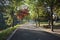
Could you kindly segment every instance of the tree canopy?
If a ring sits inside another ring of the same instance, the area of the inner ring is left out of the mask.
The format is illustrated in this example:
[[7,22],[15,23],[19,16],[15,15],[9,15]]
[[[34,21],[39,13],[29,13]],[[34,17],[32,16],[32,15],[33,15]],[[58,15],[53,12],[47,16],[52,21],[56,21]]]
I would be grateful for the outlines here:
[[[14,16],[16,16],[18,11],[21,12],[21,10],[20,10],[22,5],[27,5],[28,7],[29,12],[30,16],[29,19],[35,19],[39,17],[37,16],[46,18],[49,14],[48,13],[47,14],[44,6],[44,2],[48,3],[47,4],[47,6],[52,6],[53,8],[53,12],[57,14],[59,17],[60,15],[60,0],[0,0],[0,13],[2,16],[1,15],[2,19],[1,17],[0,19],[4,20],[3,23],[7,24],[5,25],[9,25],[13,24],[14,20],[16,17]],[[20,13],[20,15],[21,15],[21,14]]]

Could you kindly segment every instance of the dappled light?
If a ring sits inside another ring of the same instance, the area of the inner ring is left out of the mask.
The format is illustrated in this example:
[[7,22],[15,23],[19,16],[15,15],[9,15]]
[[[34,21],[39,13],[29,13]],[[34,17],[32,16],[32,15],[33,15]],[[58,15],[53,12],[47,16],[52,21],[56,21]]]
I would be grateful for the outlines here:
[[[23,34],[26,30],[27,33],[32,33],[30,35],[32,34],[33,35],[28,37],[28,36],[26,37],[30,39],[26,39],[24,40],[31,40],[31,39],[36,40],[45,40],[45,39],[49,40],[53,39],[51,40],[53,40],[54,37],[51,38],[51,39],[49,37],[51,36],[47,37],[44,37],[47,35],[48,36],[47,32],[45,36],[45,32],[43,31],[53,32],[52,34],[55,34],[55,32],[60,35],[60,30],[59,32],[60,28],[60,0],[0,0],[0,40],[5,40],[9,38],[9,34],[10,35],[17,29],[18,30],[18,34],[17,31],[15,32],[19,35],[17,36],[21,35],[21,38],[23,39],[25,38],[22,38],[24,35],[22,34],[23,35],[19,34],[19,33],[23,32]],[[42,32],[40,34],[38,33],[37,32],[37,31]],[[57,31],[54,32],[54,30],[59,30],[56,32]],[[37,37],[32,37],[35,35]],[[15,26],[18,25],[20,26]],[[50,39],[46,39],[48,38],[49,38]],[[30,34],[26,34],[28,35]],[[43,33],[43,37],[42,35]],[[13,40],[12,38],[11,40]],[[16,40],[15,38],[14,40]],[[19,38],[18,40],[20,40]],[[42,30],[43,29],[45,30]],[[32,38],[29,38],[30,37]],[[41,38],[43,39],[40,39]]]

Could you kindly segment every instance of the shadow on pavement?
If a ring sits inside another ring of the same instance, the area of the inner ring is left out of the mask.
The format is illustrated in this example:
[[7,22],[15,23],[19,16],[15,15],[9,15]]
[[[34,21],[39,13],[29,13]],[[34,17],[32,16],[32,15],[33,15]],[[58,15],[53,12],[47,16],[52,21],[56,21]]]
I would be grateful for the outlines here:
[[[60,29],[60,25],[54,25],[53,28],[56,29]],[[42,27],[46,28],[50,28],[52,27],[48,25],[44,25]]]
[[15,34],[14,34],[10,40],[60,40],[60,37],[54,35],[50,33],[43,31],[30,30],[26,29],[18,29]]

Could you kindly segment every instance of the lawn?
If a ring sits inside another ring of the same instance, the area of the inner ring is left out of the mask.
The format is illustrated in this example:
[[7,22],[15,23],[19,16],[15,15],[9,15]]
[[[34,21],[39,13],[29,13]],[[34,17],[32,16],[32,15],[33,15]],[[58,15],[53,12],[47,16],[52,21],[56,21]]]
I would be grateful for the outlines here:
[[8,37],[19,25],[15,25],[17,26],[11,27],[0,32],[0,40],[6,40]]

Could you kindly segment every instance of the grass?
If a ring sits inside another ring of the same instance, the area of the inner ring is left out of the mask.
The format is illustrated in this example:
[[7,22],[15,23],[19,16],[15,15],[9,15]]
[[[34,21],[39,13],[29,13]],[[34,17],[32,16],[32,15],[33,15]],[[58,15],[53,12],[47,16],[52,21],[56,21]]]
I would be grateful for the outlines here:
[[42,24],[48,24],[48,22],[39,22]]
[[11,33],[17,28],[17,26],[20,26],[18,25],[17,25],[13,27],[11,27],[9,28],[0,32],[0,40],[6,40]]
[[[40,26],[46,28],[50,28],[49,24],[46,20],[46,22],[44,21],[42,22],[40,22]],[[53,23],[54,25],[54,29],[60,29],[60,22],[55,22]],[[39,25],[39,24],[38,23],[38,25]]]

